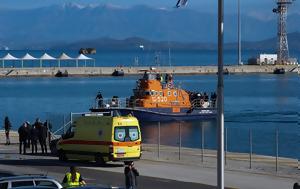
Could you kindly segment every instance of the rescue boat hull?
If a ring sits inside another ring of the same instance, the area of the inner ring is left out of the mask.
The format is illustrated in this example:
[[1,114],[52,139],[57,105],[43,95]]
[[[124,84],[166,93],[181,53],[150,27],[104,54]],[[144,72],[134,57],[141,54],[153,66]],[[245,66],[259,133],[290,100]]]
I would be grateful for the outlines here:
[[160,121],[171,121],[192,120],[202,120],[215,119],[217,114],[217,110],[214,108],[196,108],[193,110],[191,110],[187,108],[182,108],[181,107],[180,112],[172,112],[172,108],[129,108],[112,107],[108,108],[95,108],[89,109],[93,112],[99,112],[112,111],[116,110],[117,111],[122,115],[126,115],[131,114],[136,117],[141,121],[149,122]]

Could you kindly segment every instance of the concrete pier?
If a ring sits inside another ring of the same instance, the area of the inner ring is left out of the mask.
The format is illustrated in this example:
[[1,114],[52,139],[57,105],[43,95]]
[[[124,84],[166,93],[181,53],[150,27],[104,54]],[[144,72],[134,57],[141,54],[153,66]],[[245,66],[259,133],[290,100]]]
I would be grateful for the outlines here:
[[[32,77],[36,76],[41,77],[53,77],[59,70],[62,72],[67,71],[70,76],[110,76],[117,67],[40,67],[38,68],[0,68],[0,77],[9,77],[28,76]],[[273,72],[275,68],[285,68],[286,72],[292,72],[299,73],[299,69],[298,65],[275,65],[277,66],[269,65],[251,65],[235,66],[224,66],[224,70],[228,70],[229,74],[243,74],[260,73],[264,73],[268,74]],[[173,66],[171,67],[159,67],[155,69],[161,73],[173,73],[179,75],[188,75],[211,74],[217,74],[217,66]],[[148,70],[150,67],[123,67],[118,70],[123,70],[125,75],[134,75],[144,73],[140,70]]]

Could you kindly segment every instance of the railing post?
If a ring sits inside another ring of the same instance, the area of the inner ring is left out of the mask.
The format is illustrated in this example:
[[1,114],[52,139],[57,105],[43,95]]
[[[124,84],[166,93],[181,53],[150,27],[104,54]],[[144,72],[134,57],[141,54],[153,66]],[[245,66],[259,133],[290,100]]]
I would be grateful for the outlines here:
[[158,152],[157,151],[158,157],[159,160],[160,156],[160,122],[158,122],[158,139],[157,146],[158,144],[157,148]]
[[63,115],[63,134],[65,134],[65,115]]
[[179,160],[181,160],[181,122],[179,122]]
[[276,173],[278,170],[278,163],[279,149],[279,132],[277,128],[276,130],[276,139],[275,137],[276,143]]
[[201,132],[202,137],[200,138],[202,139],[201,144],[201,161],[203,164],[204,160],[204,144],[205,146],[204,142],[205,141],[204,138],[205,140],[204,136],[205,137],[204,133],[205,129],[204,131],[204,125],[202,125],[201,128],[202,131]]
[[250,165],[249,164],[250,168],[251,170],[252,168],[252,149],[253,151],[252,146],[252,130],[250,127],[249,132],[249,142],[250,150],[249,157],[250,163],[249,161]]
[[228,140],[227,135],[228,137],[227,133],[228,135],[227,131],[228,131],[226,127],[225,130],[225,155],[224,153],[225,157],[225,165],[227,165],[227,144]]

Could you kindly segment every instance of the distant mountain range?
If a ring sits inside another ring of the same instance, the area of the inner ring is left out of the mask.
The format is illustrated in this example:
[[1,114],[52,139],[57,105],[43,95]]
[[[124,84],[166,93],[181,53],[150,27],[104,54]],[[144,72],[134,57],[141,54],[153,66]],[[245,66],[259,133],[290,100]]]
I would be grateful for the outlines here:
[[[179,48],[213,48],[217,40],[217,15],[210,13],[204,13],[189,9],[163,9],[153,8],[146,6],[137,6],[130,8],[122,8],[109,5],[95,6],[82,6],[70,3],[63,6],[52,6],[34,9],[16,10],[1,9],[0,14],[0,48],[7,47],[11,49],[41,49],[58,47],[62,47],[74,48],[82,45],[87,46],[104,47],[102,46],[112,47],[117,44],[122,48],[127,48],[138,41],[144,44],[150,44],[165,47],[167,42]],[[276,36],[276,26],[277,18],[275,14],[273,19],[264,19],[258,16],[242,15],[242,37],[243,41],[259,41]],[[236,28],[237,20],[236,15],[227,14],[225,17],[225,42],[229,43],[237,41],[237,35]],[[300,14],[296,13],[288,16],[288,28],[289,32],[295,32],[300,31],[300,25],[294,23],[298,23],[300,19]],[[244,44],[247,46],[258,45],[249,42]],[[152,41],[166,41],[153,43]],[[288,41],[292,44],[292,40]]]
[[[91,47],[95,48],[99,50],[137,50],[142,45],[145,50],[154,50],[152,49],[167,50],[169,47],[173,50],[186,50],[184,49],[193,50],[216,50],[218,46],[214,43],[195,43],[167,41],[163,41],[157,42],[148,40],[141,38],[135,37],[131,37],[133,38],[128,38],[123,40],[119,40],[108,38],[102,38],[77,42],[63,45],[59,45],[51,47],[51,49],[68,49],[77,50],[83,47],[88,48],[86,47]],[[275,37],[269,39],[256,42],[242,42],[242,46],[243,50],[260,50],[275,51],[277,47],[277,38]],[[300,32],[293,32],[295,33],[288,34],[289,48],[295,50],[300,51]],[[237,49],[237,43],[225,43],[224,46],[226,50],[230,50]]]

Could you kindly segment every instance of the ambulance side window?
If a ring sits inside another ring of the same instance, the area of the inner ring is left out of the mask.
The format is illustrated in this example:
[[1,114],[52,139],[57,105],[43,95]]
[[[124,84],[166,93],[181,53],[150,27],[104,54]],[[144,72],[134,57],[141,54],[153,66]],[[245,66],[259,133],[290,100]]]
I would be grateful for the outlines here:
[[71,126],[71,128],[70,126],[66,133],[61,136],[63,137],[61,138],[66,139],[74,137],[74,134],[75,126]]

